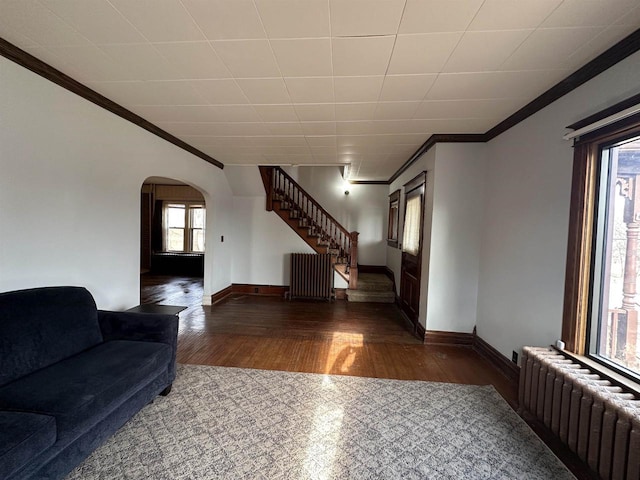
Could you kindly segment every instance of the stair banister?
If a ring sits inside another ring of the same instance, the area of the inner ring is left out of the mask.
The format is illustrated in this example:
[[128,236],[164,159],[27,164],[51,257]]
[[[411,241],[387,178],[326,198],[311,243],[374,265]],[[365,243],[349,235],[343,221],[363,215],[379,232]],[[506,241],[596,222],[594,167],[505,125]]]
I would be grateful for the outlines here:
[[337,249],[336,261],[342,264],[342,259],[346,260],[349,271],[349,288],[355,290],[357,286],[358,269],[357,265],[358,243],[358,232],[349,232],[291,177],[278,166],[273,167],[260,167],[261,174],[267,195],[266,210],[272,211],[276,193],[282,194],[290,208],[294,206],[300,221],[309,226],[311,232],[324,238],[329,238],[328,249]]

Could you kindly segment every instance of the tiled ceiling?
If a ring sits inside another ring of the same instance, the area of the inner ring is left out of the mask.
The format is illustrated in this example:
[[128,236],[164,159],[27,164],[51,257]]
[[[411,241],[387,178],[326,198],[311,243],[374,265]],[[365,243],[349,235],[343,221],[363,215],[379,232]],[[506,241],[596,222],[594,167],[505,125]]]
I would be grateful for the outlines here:
[[349,164],[352,179],[387,180],[430,135],[438,133],[483,133],[640,26],[639,0],[36,0],[0,0],[0,36],[225,164]]

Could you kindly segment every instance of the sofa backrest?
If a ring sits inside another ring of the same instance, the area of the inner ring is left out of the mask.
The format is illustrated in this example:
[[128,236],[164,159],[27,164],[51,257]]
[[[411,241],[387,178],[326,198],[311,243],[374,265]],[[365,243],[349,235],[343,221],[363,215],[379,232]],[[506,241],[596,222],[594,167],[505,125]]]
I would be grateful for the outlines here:
[[94,346],[103,341],[98,322],[96,305],[92,296],[86,289],[79,287],[45,287],[33,289],[10,292],[0,294],[0,386]]

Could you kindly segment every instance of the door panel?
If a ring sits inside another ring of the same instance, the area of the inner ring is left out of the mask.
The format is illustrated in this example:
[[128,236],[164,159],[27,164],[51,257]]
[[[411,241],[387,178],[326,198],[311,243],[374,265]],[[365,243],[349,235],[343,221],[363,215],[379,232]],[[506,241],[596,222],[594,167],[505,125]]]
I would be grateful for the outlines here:
[[425,173],[423,173],[405,185],[405,209],[402,250],[400,293],[400,301],[401,307],[404,312],[417,328],[419,311],[422,247],[424,209]]

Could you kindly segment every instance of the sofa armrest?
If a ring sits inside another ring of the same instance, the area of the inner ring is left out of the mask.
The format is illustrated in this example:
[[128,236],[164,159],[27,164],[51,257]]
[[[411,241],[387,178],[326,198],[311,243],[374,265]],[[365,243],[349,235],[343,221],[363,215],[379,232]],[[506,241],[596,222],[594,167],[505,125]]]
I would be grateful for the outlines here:
[[170,346],[172,350],[172,360],[169,370],[171,382],[175,377],[175,372],[177,345],[178,323],[178,317],[174,315],[110,311],[98,310],[98,319],[104,340],[128,340],[164,343]]

